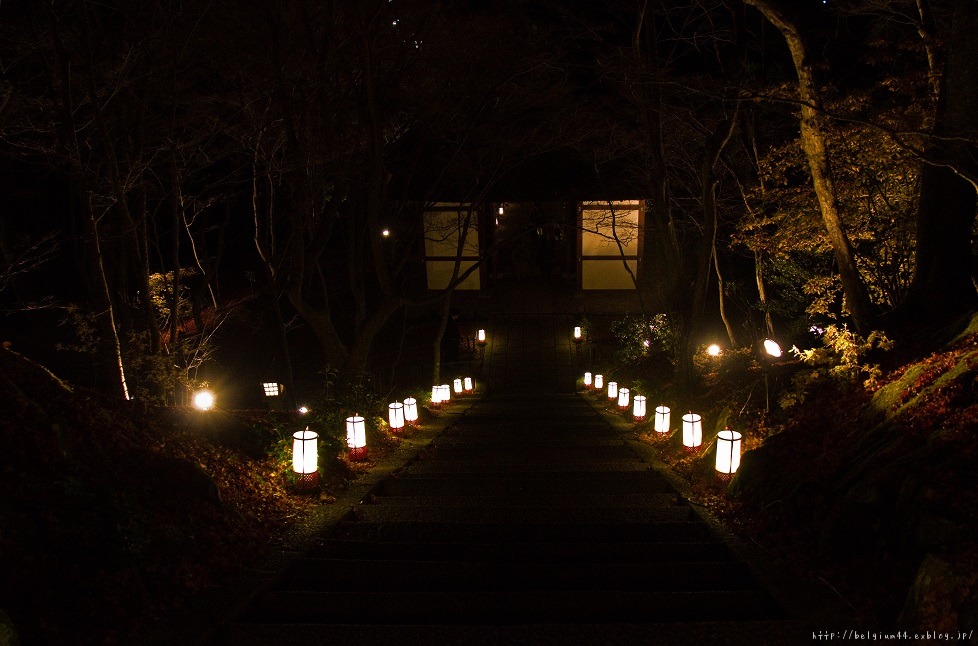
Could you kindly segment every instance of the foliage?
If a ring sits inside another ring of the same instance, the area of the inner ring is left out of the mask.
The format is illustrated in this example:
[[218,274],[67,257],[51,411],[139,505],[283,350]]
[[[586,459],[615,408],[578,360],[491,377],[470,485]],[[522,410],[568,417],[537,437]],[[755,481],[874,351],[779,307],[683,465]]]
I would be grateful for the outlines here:
[[615,358],[617,362],[626,364],[635,363],[654,352],[670,351],[672,347],[672,335],[669,325],[668,317],[663,313],[650,316],[632,316],[623,318],[612,323],[611,329],[617,343]]
[[882,373],[878,364],[867,362],[869,354],[892,349],[894,343],[879,331],[874,331],[864,338],[844,326],[829,325],[825,328],[820,347],[804,350],[794,347],[790,351],[810,368],[797,373],[792,379],[793,389],[782,396],[780,403],[783,408],[789,408],[804,401],[807,393],[815,386],[830,382],[846,385],[855,384],[862,380],[862,386],[870,390],[878,386]]

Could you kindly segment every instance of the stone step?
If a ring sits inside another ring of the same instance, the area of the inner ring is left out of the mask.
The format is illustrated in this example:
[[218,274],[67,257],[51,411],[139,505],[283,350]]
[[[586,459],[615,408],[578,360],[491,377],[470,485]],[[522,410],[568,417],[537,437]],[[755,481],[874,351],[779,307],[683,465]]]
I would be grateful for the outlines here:
[[379,523],[396,522],[443,522],[488,524],[499,523],[599,523],[642,524],[664,522],[678,522],[690,520],[692,512],[688,506],[676,506],[652,508],[640,507],[544,507],[502,506],[491,507],[475,506],[456,507],[450,506],[369,504],[357,506],[356,511],[358,521]]
[[653,508],[672,507],[679,503],[679,495],[672,493],[635,494],[618,495],[601,493],[585,494],[570,496],[563,492],[551,493],[542,493],[534,491],[510,495],[459,495],[447,491],[440,495],[410,496],[387,496],[377,497],[373,502],[384,505],[455,507],[481,506],[485,508],[508,507],[538,507],[555,508],[636,507]]
[[337,539],[327,540],[309,553],[309,557],[389,560],[448,561],[515,563],[603,563],[607,562],[662,563],[705,561],[724,561],[732,558],[728,547],[720,542],[633,542],[624,546],[605,537],[605,541],[585,542],[525,542],[521,543],[455,542],[407,542],[349,541]]
[[562,590],[489,592],[451,590],[446,592],[401,593],[397,592],[344,592],[270,591],[260,595],[247,615],[249,620],[258,623],[338,623],[354,621],[360,624],[490,624],[569,623],[586,618],[588,623],[678,621],[743,621],[782,618],[782,613],[764,593],[748,590],[691,592],[626,592],[614,590]]
[[399,592],[472,591],[594,590],[627,590],[639,592],[745,590],[753,586],[754,582],[744,564],[735,561],[678,563],[515,563],[393,560],[367,560],[304,558],[291,562],[275,590],[338,592],[368,592],[380,589]]
[[538,522],[516,523],[464,523],[424,521],[378,522],[345,522],[333,528],[328,537],[349,540],[427,542],[462,542],[473,541],[508,543],[541,542],[603,542],[612,538],[621,543],[678,541],[683,542],[700,542],[710,540],[708,529],[702,522],[687,521],[644,523],[582,523],[560,522],[542,523]]
[[427,474],[439,473],[452,475],[493,474],[552,474],[575,473],[619,473],[648,471],[651,467],[647,464],[636,460],[578,460],[562,462],[542,462],[536,459],[521,460],[516,456],[511,460],[418,460],[407,469],[414,474]]
[[[481,475],[449,474],[408,470],[402,472],[395,478],[384,481],[377,490],[380,495],[437,495],[450,492],[459,495],[500,495],[505,496],[535,493],[543,495],[565,495],[569,497],[591,494],[617,495],[672,492],[671,488],[667,481],[658,474],[650,471],[636,471],[612,473],[584,473],[578,472],[547,474],[511,473],[501,470]],[[610,474],[618,478],[608,478]]]
[[426,644],[547,644],[564,645],[591,644],[668,644],[674,646],[776,646],[806,642],[818,627],[783,620],[679,623],[583,623],[501,625],[491,622],[479,625],[412,624],[366,625],[333,623],[277,624],[238,623],[225,628],[220,643],[237,646],[264,646],[270,644],[288,644],[292,646],[378,646]]

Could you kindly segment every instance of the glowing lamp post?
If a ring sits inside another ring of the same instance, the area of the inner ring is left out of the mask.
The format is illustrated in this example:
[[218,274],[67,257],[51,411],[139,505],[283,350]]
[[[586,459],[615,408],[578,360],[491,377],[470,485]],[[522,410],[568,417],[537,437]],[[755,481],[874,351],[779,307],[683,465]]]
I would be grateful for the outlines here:
[[671,417],[671,412],[669,407],[663,406],[657,406],[655,413],[654,428],[655,432],[662,434],[668,433],[670,429]]
[[624,411],[628,409],[629,405],[630,395],[630,389],[623,387],[618,390],[618,407],[620,411]]
[[585,389],[591,389],[593,384],[592,372],[585,372],[584,374],[583,381]]
[[419,427],[419,418],[417,402],[415,398],[408,398],[404,400],[404,416],[406,423],[414,427]]
[[472,394],[474,391],[474,383],[472,377],[465,377],[463,381],[463,389],[466,394]]
[[783,353],[781,346],[774,340],[768,338],[763,341],[763,348],[767,361],[763,363],[762,367],[765,385],[766,405],[766,412],[770,411],[769,367],[771,362],[781,357]]
[[697,450],[702,444],[702,423],[700,415],[691,412],[683,416],[683,444],[687,451]]
[[716,470],[719,475],[728,477],[735,473],[739,467],[741,455],[742,434],[726,428],[717,435],[716,450]]
[[297,488],[304,490],[315,488],[318,484],[318,434],[309,430],[308,426],[302,431],[293,433],[293,469],[296,475]]
[[402,431],[405,425],[405,417],[404,404],[399,402],[396,402],[389,404],[389,425],[393,433],[398,433]]
[[607,394],[608,399],[612,401],[616,400],[618,396],[618,386],[617,382],[612,381],[608,383]]
[[486,344],[486,333],[484,329],[478,329],[476,341],[478,345],[483,346]]
[[639,422],[644,420],[646,416],[647,398],[642,395],[635,395],[633,399],[633,416],[635,421]]
[[582,328],[579,326],[575,326],[573,332],[573,339],[575,343],[580,343],[583,339],[582,332]]
[[361,460],[365,458],[367,453],[365,430],[365,422],[364,417],[357,415],[346,418],[347,445],[349,452],[349,456],[351,460]]
[[216,401],[214,393],[208,390],[200,390],[195,393],[193,399],[193,406],[199,410],[204,411],[211,410],[214,406]]
[[603,390],[604,385],[603,376],[604,375],[598,374],[594,376],[594,388],[597,390]]
[[463,383],[461,378],[456,378],[453,382],[454,391],[456,395],[461,395],[463,392]]

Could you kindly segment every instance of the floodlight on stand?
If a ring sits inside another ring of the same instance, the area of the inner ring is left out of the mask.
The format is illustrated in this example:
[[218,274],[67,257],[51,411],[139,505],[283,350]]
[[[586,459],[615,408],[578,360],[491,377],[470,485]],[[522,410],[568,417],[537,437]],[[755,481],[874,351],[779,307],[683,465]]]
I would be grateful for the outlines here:
[[396,402],[389,404],[389,425],[392,431],[396,433],[402,431],[405,425],[405,419],[404,404],[399,402]]
[[635,395],[633,399],[633,416],[635,421],[639,422],[644,420],[646,416],[646,409],[647,401],[645,396],[641,395]]
[[735,473],[739,467],[741,455],[742,434],[732,430],[727,427],[717,435],[716,450],[716,471],[722,475],[729,476]]
[[308,425],[304,430],[293,433],[293,469],[296,475],[296,485],[299,490],[306,490],[314,488],[318,485],[318,434],[309,430]]
[[350,417],[346,418],[346,426],[348,453],[351,460],[360,460],[365,458],[367,453],[365,430],[365,421],[363,416],[355,415]]
[[628,409],[630,400],[630,389],[626,387],[623,387],[618,390],[618,407],[620,411],[624,411]]
[[702,421],[700,415],[691,412],[683,416],[683,444],[687,451],[697,450],[702,444]]
[[775,341],[769,338],[764,340],[763,345],[765,352],[770,356],[774,358],[780,358],[783,353],[781,346]]
[[666,406],[658,406],[655,412],[654,429],[656,433],[664,434],[670,432],[671,414],[670,408]]
[[416,398],[410,397],[404,400],[404,416],[406,423],[414,427],[419,426],[419,416]]
[[195,408],[202,411],[206,411],[210,410],[214,407],[216,400],[214,393],[205,389],[196,392],[193,397],[193,404]]

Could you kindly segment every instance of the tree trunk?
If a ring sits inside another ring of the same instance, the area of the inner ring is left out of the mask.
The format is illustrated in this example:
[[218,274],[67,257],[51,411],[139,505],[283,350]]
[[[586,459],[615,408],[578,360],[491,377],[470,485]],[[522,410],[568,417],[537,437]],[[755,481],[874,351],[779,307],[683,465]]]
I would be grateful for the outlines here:
[[798,17],[791,14],[792,10],[773,0],[745,0],[760,11],[783,35],[790,51],[798,79],[799,98],[801,102],[801,142],[807,158],[824,225],[833,248],[849,313],[857,330],[864,333],[872,329],[877,315],[856,265],[853,249],[842,220],[841,207],[833,179],[827,142],[820,122],[821,112],[821,96]]
[[719,302],[719,312],[727,333],[731,348],[741,347],[739,336],[728,315],[726,302],[725,287],[725,280],[720,268],[719,261],[715,252],[713,253],[714,262],[714,267],[718,282]]
[[772,338],[775,334],[770,309],[769,301],[766,290],[766,286],[764,276],[764,253],[759,249],[754,249],[755,269],[755,280],[758,292],[759,299],[764,316],[765,329],[765,333],[768,338]]
[[90,231],[93,242],[95,254],[94,260],[106,317],[105,325],[109,332],[120,394],[125,401],[130,399],[125,371],[125,367],[115,317],[115,308],[111,296],[111,291],[108,282],[96,218],[89,203],[89,215]]

